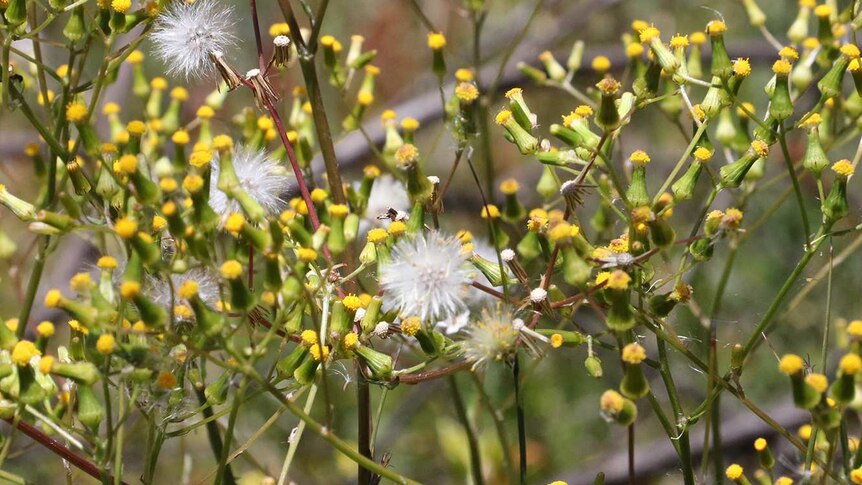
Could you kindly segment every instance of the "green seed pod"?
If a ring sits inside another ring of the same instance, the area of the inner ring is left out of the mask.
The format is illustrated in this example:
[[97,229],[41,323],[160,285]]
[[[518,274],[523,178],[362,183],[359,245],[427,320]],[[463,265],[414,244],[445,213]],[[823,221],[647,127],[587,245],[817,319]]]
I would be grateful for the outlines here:
[[585,359],[584,364],[585,367],[589,376],[598,379],[603,376],[602,362],[596,355],[592,354]]
[[308,348],[303,345],[298,345],[286,356],[278,361],[276,365],[276,368],[279,374],[283,378],[288,378],[294,375],[294,373],[305,360],[308,355]]
[[77,415],[80,422],[89,428],[92,432],[96,433],[104,416],[104,409],[102,405],[98,400],[93,389],[89,386],[78,386],[78,410]]
[[222,404],[226,401],[229,389],[229,384],[231,376],[231,372],[223,372],[219,377],[205,388],[204,393],[207,403],[213,406]]
[[635,422],[637,415],[637,409],[635,405],[631,400],[624,397],[615,391],[609,390],[603,393],[600,400],[601,411],[604,416],[611,421],[623,426],[628,426]]

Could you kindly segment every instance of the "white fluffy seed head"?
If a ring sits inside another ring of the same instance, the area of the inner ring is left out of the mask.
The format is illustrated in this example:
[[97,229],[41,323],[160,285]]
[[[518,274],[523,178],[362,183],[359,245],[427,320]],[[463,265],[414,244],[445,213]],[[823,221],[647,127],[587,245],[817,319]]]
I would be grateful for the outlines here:
[[[285,169],[269,157],[264,150],[258,150],[237,144],[232,159],[233,165],[241,186],[247,193],[263,207],[267,214],[274,215],[279,213],[285,206],[284,194],[288,192],[293,184],[293,177],[287,173]],[[218,215],[224,218],[235,212],[242,212],[241,206],[235,200],[228,198],[226,194],[217,188],[219,173],[218,157],[217,153],[211,164],[210,184],[211,184],[209,204]]]
[[279,35],[274,38],[273,42],[275,46],[282,47],[287,47],[289,46],[291,41],[290,41],[289,37],[288,37],[284,35]]
[[153,302],[166,309],[170,309],[172,302],[179,305],[181,301],[178,296],[174,295],[172,300],[171,285],[176,292],[186,281],[194,281],[198,286],[198,295],[207,305],[214,306],[220,298],[220,293],[218,279],[210,270],[203,268],[192,268],[184,273],[171,275],[171,284],[169,285],[166,279],[148,275],[144,287],[144,291]]
[[465,299],[472,280],[472,272],[461,249],[461,245],[457,238],[433,232],[403,238],[393,248],[391,261],[380,269],[379,283],[384,292],[384,308],[387,312],[396,308],[402,315],[417,316],[423,321],[439,321],[466,309]]
[[513,261],[515,258],[515,252],[511,249],[507,248],[503,250],[502,250],[500,254],[502,260],[507,263]]
[[498,305],[493,306],[482,310],[480,319],[468,326],[466,338],[461,343],[465,358],[473,363],[472,368],[475,370],[486,366],[489,362],[498,361],[509,361],[514,355],[517,350],[517,343],[520,333],[513,324],[518,320],[514,315],[511,308]]
[[166,64],[168,75],[179,75],[189,79],[208,78],[217,72],[209,55],[223,52],[236,44],[237,39],[233,32],[235,22],[232,8],[221,4],[216,0],[198,0],[194,2],[174,1],[156,18],[156,25],[151,37],[155,45],[155,53]]

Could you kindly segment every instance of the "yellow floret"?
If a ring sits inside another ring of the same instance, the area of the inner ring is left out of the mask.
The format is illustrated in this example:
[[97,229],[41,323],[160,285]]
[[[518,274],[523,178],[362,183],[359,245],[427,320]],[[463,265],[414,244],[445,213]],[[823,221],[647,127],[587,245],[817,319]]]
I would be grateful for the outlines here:
[[11,360],[19,366],[24,366],[28,365],[32,358],[41,355],[41,353],[35,345],[34,343],[28,340],[19,340],[14,347],[11,354]]
[[96,343],[96,348],[98,352],[104,355],[108,355],[114,352],[116,345],[116,341],[114,336],[110,334],[102,334],[98,339]]
[[432,32],[428,34],[427,41],[427,46],[433,50],[439,50],[446,46],[446,40],[445,36],[441,33]]
[[632,343],[625,346],[622,351],[622,360],[629,364],[639,364],[646,359],[646,351],[640,344],[636,343]]
[[802,358],[795,354],[785,354],[781,359],[779,365],[779,370],[786,375],[794,375],[802,371],[804,367],[804,362]]
[[229,279],[235,279],[240,277],[243,273],[243,267],[238,261],[234,260],[229,260],[222,264],[220,269],[220,273],[224,278]]
[[844,177],[849,177],[854,174],[855,170],[852,164],[849,160],[845,159],[834,163],[831,168],[834,173],[839,176]]

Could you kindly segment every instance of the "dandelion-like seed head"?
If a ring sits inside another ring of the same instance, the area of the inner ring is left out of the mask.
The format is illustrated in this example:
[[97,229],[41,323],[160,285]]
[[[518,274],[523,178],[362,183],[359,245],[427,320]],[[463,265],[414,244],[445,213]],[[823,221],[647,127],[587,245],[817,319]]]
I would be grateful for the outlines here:
[[221,53],[236,44],[237,39],[233,32],[234,20],[232,8],[223,5],[215,0],[199,0],[194,2],[174,1],[156,18],[156,26],[152,34],[156,53],[166,64],[168,75],[180,75],[188,79],[208,77],[216,73],[216,67],[209,57],[217,53]]
[[[166,309],[170,309],[173,301],[174,305],[178,305],[181,299],[187,299],[197,294],[207,305],[214,306],[220,297],[218,280],[211,270],[202,267],[200,268],[193,268],[181,274],[171,274],[171,284],[164,278],[158,278],[154,276],[148,276],[145,283],[144,290],[150,300],[156,304]],[[171,286],[175,293],[171,295]]]
[[461,250],[461,244],[457,238],[433,232],[411,237],[404,237],[392,248],[392,261],[381,268],[379,277],[380,285],[384,292],[384,308],[388,311],[396,308],[402,314],[419,316],[422,321],[428,321],[432,319],[443,319],[464,309],[468,288],[472,280],[472,273]]
[[521,333],[514,325],[517,320],[523,324],[520,319],[516,318],[511,308],[499,305],[491,308],[482,309],[481,318],[468,327],[466,339],[461,343],[467,360],[473,363],[472,369],[484,368],[491,361],[507,361],[513,357],[517,349],[516,344]]
[[[242,187],[249,195],[261,205],[268,214],[275,215],[279,214],[286,204],[283,195],[288,192],[293,179],[279,164],[269,157],[264,150],[257,150],[237,144],[232,159],[235,171]],[[234,212],[241,212],[241,207],[237,201],[228,198],[226,194],[217,188],[219,169],[218,157],[216,155],[211,162],[211,189],[209,203],[215,212],[224,218]]]

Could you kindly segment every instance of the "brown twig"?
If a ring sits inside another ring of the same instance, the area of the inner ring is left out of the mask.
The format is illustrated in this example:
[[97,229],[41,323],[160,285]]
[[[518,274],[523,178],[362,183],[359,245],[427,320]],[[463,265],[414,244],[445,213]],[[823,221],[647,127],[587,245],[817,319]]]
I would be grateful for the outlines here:
[[[102,476],[98,467],[86,459],[75,453],[65,446],[47,435],[35,427],[24,421],[20,420],[15,421],[13,418],[4,418],[4,420],[16,427],[26,435],[38,443],[74,466],[97,480],[101,480]],[[121,485],[128,485],[128,483],[121,480]],[[109,481],[113,483],[113,477],[109,477]]]

